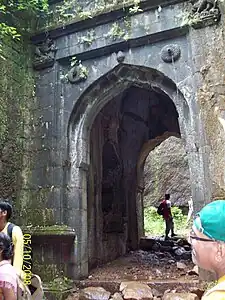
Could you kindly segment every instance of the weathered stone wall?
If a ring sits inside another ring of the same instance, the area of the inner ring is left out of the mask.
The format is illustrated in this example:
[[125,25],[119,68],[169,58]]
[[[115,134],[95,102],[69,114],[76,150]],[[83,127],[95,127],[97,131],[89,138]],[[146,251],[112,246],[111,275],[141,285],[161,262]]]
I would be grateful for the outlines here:
[[[225,65],[224,58],[224,15],[223,13],[220,26],[207,27],[198,31],[192,30],[191,33],[191,44],[192,54],[195,66],[200,71],[193,74],[198,81],[197,100],[200,106],[200,113],[204,126],[207,143],[203,148],[198,150],[208,154],[208,159],[202,163],[209,164],[210,170],[210,183],[212,186],[212,199],[225,199],[225,126],[225,80],[224,69]],[[224,4],[221,3],[221,10],[223,11]]]
[[30,170],[30,162],[27,158],[31,156],[29,144],[30,140],[30,133],[33,123],[33,119],[35,107],[34,90],[34,81],[31,66],[30,47],[29,42],[24,40],[16,41],[9,39],[4,39],[2,45],[2,50],[0,60],[1,75],[0,82],[0,126],[0,196],[4,198],[8,197],[12,199],[15,213],[14,217],[20,225],[25,224],[23,217],[26,209],[26,199],[24,199],[21,189],[25,187],[27,176],[26,170]]
[[[24,233],[31,234],[33,257],[33,271],[41,276],[45,282],[51,281],[56,275],[59,276],[65,273],[69,276],[74,277],[72,268],[73,262],[70,261],[70,252],[74,250],[75,243],[73,231],[68,230],[67,226],[50,226],[55,224],[52,218],[53,213],[49,207],[49,203],[55,200],[54,196],[57,191],[56,184],[51,182],[53,175],[55,183],[55,173],[50,177],[48,171],[52,168],[48,164],[49,146],[52,150],[52,141],[48,140],[48,144],[44,144],[45,131],[49,124],[44,120],[46,112],[36,101],[35,93],[36,91],[35,78],[32,63],[32,48],[29,39],[21,38],[20,41],[5,39],[2,44],[2,49],[0,61],[1,74],[0,83],[0,193],[0,197],[4,198],[9,197],[12,201],[14,212],[13,221],[22,227]],[[68,285],[61,277],[61,282],[68,287]],[[58,206],[54,202],[57,211]],[[41,168],[44,164],[45,168]],[[43,258],[43,251],[45,255]]]
[[[55,43],[57,50],[51,67],[37,71],[37,85],[38,109],[35,115],[40,124],[33,140],[38,150],[27,184],[28,189],[24,189],[25,197],[32,208],[28,214],[32,211],[35,215],[34,219],[26,219],[28,223],[50,225],[64,223],[76,230],[78,242],[76,257],[72,256],[74,267],[73,277],[88,274],[88,233],[90,223],[89,214],[94,218],[94,214],[89,212],[88,201],[94,205],[93,199],[88,197],[87,181],[89,177],[92,165],[91,156],[90,133],[95,117],[107,103],[132,85],[144,88],[164,91],[173,101],[179,115],[179,124],[182,137],[185,141],[185,148],[188,158],[191,186],[195,209],[199,209],[210,199],[214,179],[218,191],[222,186],[221,171],[216,170],[216,165],[224,160],[223,150],[215,159],[218,149],[225,145],[220,129],[219,137],[213,140],[212,132],[207,127],[210,112],[208,101],[205,109],[200,100],[200,88],[205,85],[201,73],[208,54],[212,50],[211,61],[215,60],[211,46],[219,48],[219,56],[222,55],[223,41],[221,34],[222,24],[193,29],[187,25],[182,27],[182,20],[187,8],[186,1],[162,1],[161,11],[158,1],[144,1],[140,4],[142,9],[132,13],[128,9],[119,9],[115,12],[89,17],[76,23],[77,19],[62,27],[53,29],[50,34]],[[162,55],[171,44],[176,45],[175,51],[181,54],[176,61],[164,61]],[[214,70],[221,81],[223,75],[213,68],[209,78],[215,88],[217,79],[214,75]],[[37,44],[46,40],[45,32],[34,37],[33,41]],[[72,57],[81,61],[78,67],[70,66]],[[164,139],[157,137],[153,142],[156,146]],[[94,29],[94,37],[90,36],[90,29]],[[95,249],[91,248],[89,255],[93,255]],[[138,171],[140,176],[142,167],[140,163]],[[91,227],[91,234],[96,231]],[[214,125],[215,117],[211,123]]]
[[184,206],[188,207],[188,202],[191,196],[191,186],[189,168],[188,163],[188,159],[186,154],[184,142],[179,138],[174,137],[170,137],[149,153],[145,163],[144,172],[144,180],[145,184],[144,197],[144,208],[153,205],[158,206],[161,199],[163,199],[165,193],[171,193],[171,201],[173,205],[180,206]]

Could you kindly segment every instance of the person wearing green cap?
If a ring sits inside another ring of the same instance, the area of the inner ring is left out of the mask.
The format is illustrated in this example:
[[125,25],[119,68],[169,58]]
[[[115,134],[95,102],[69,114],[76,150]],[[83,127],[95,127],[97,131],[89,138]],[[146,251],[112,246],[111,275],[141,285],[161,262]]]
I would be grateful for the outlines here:
[[189,240],[192,246],[192,258],[193,262],[203,269],[207,270],[212,271],[216,274],[218,281],[217,285],[205,293],[202,299],[205,300],[225,300],[225,200],[217,200],[208,204],[199,212],[194,220],[192,229],[190,233]]

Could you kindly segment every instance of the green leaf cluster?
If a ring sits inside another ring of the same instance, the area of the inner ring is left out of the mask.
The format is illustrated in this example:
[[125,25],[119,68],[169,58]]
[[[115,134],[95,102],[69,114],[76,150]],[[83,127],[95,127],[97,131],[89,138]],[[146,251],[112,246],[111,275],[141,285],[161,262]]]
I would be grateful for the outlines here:
[[[48,11],[48,0],[0,0],[0,49],[1,51],[1,46],[2,40],[6,37],[12,38],[15,39],[19,39],[21,35],[20,34],[20,29],[18,24],[14,26],[10,23],[13,19],[13,18],[17,13],[26,12],[30,15],[33,13],[37,14],[43,13]],[[10,20],[10,22],[7,21]]]

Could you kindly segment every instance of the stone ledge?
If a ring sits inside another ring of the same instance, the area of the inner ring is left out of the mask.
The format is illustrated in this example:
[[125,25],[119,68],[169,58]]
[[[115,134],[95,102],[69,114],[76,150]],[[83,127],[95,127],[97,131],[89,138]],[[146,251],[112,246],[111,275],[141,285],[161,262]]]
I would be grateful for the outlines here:
[[207,18],[203,18],[196,23],[192,24],[191,26],[195,29],[200,29],[208,26],[212,26],[218,23],[219,21],[219,16],[217,19],[215,16],[211,16]]
[[119,51],[127,51],[132,48],[135,48],[152,44],[156,43],[163,40],[181,37],[186,35],[189,29],[187,25],[182,27],[177,27],[163,31],[150,34],[149,36],[148,34],[138,37],[129,39],[128,41],[120,40],[116,42],[97,48],[81,52],[75,51],[72,53],[64,55],[57,55],[56,60],[63,64],[68,64],[71,57],[76,54],[77,59],[83,61],[93,59],[104,56],[110,55]]
[[[90,29],[95,27],[99,25],[103,25],[110,22],[113,22],[126,16],[123,5],[117,5],[113,11],[109,9],[94,16],[90,19],[90,18],[82,20],[76,19],[72,20],[66,24],[61,24],[57,26],[53,26],[50,28],[48,28],[48,32],[53,39],[86,29]],[[143,12],[156,8],[160,5],[164,7],[167,6],[189,1],[187,0],[160,0],[162,1],[154,0],[150,0],[140,2],[140,7]],[[35,44],[41,43],[41,42],[45,41],[46,37],[46,32],[42,29],[31,37],[31,41]],[[127,8],[134,6],[128,3]],[[55,0],[54,3],[58,3]]]
[[22,227],[23,234],[24,233],[30,234],[33,236],[68,236],[75,237],[76,235],[75,230],[65,225],[54,225],[50,226],[30,226]]

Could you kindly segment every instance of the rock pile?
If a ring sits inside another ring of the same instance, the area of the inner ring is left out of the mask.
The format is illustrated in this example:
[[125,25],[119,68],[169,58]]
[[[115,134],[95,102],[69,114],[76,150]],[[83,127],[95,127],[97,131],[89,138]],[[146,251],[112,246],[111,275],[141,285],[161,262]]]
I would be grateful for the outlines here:
[[146,284],[140,282],[132,281],[128,282],[122,282],[120,285],[120,291],[112,294],[101,287],[88,287],[75,294],[66,300],[161,300],[199,300],[198,294],[194,292],[186,293],[176,292],[176,290],[172,291],[168,290],[163,294],[154,289],[152,289]]
[[165,256],[168,257],[166,258],[171,257],[171,259],[175,259],[176,261],[183,260],[191,260],[191,247],[187,240],[182,238],[165,241],[161,238],[156,239],[144,237],[140,239],[140,248],[143,250],[152,252],[161,259]]

